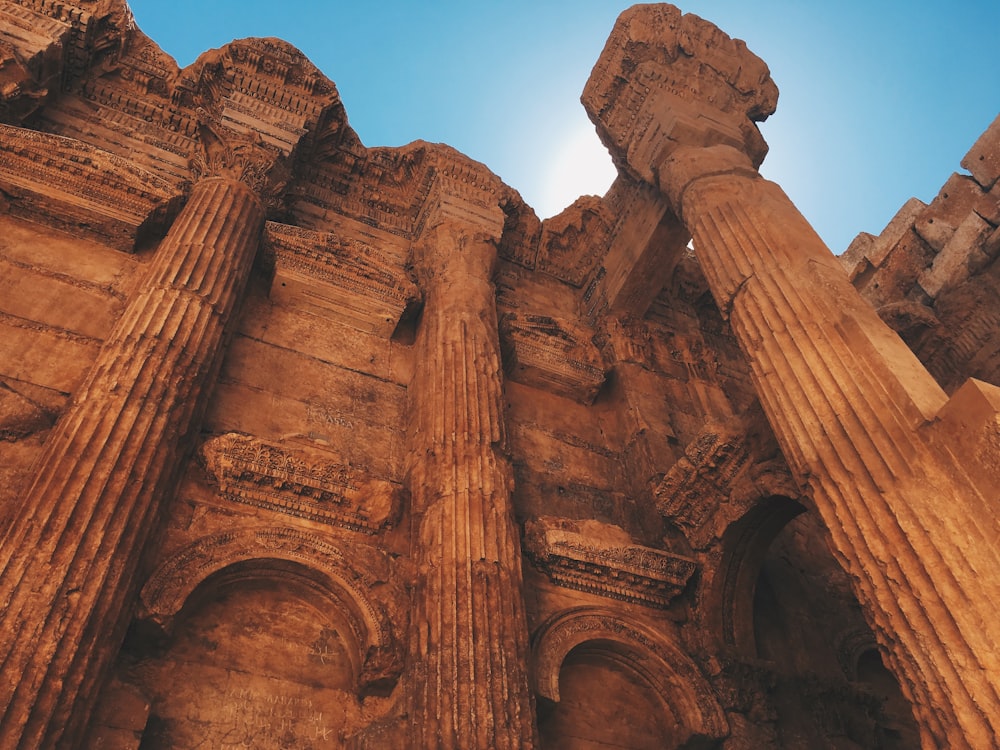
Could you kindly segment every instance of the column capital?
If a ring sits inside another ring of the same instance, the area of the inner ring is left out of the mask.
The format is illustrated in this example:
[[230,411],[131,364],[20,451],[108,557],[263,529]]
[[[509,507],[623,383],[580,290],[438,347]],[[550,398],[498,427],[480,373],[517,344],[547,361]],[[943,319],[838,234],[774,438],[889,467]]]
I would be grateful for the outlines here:
[[728,37],[714,25],[692,14],[684,15],[671,5],[638,5],[621,14],[585,88],[582,100],[602,140],[619,167],[642,180],[656,185],[658,167],[680,148],[726,146],[744,153],[754,168],[760,165],[768,149],[756,125],[775,111],[778,92],[765,63],[748,50],[744,42]]
[[425,284],[436,276],[449,276],[455,273],[465,274],[488,281],[491,277],[497,256],[497,248],[502,237],[507,219],[503,206],[511,191],[483,165],[445,147],[435,147],[427,177],[430,186],[421,206],[416,224],[419,228],[413,244],[412,257],[417,274]]
[[290,175],[290,169],[285,156],[277,147],[265,143],[258,133],[239,133],[204,119],[199,126],[199,148],[190,161],[191,170],[198,182],[210,179],[219,179],[241,184],[252,190],[265,205],[270,205],[279,201]]

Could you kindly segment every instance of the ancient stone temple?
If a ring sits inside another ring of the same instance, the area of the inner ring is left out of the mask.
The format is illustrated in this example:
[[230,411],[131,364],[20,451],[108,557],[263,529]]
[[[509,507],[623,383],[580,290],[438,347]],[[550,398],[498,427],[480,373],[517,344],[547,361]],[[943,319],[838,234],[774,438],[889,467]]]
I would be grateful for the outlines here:
[[621,15],[583,93],[583,103],[619,169],[614,186],[544,221],[487,168],[442,145],[366,148],[351,129],[334,85],[297,50],[276,39],[246,39],[206,53],[184,71],[136,28],[124,0],[0,0],[0,749],[333,748],[761,749],[997,748],[1000,731],[1000,478],[1000,119],[984,134],[930,205],[911,200],[880,236],[862,235],[836,259],[781,190],[756,172],[768,149],[755,125],[775,111],[777,90],[763,61],[708,22],[667,5],[637,6]]

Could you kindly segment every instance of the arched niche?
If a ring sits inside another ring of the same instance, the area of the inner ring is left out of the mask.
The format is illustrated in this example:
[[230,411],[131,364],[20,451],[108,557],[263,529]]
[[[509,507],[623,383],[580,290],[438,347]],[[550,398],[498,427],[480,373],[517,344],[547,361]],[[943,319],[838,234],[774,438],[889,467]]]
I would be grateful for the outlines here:
[[[561,680],[583,679],[601,687],[595,691],[589,689],[591,704],[573,709],[579,712],[589,712],[600,721],[616,718],[607,714],[608,705],[617,698],[624,700],[637,699],[658,712],[655,722],[646,721],[639,731],[642,741],[654,741],[658,731],[661,743],[680,748],[709,748],[729,733],[728,722],[710,686],[693,662],[676,646],[651,628],[624,619],[610,610],[586,607],[569,610],[554,617],[541,626],[534,639],[532,651],[536,691],[543,700],[540,710],[543,739],[556,748],[576,747],[565,738],[547,737],[545,721],[553,721],[563,695]],[[617,720],[628,723],[634,711],[618,711]],[[584,737],[579,747],[590,747]]]
[[879,747],[889,750],[920,747],[919,733],[910,704],[895,677],[885,664],[883,654],[870,630],[866,628],[845,632],[838,640],[838,656],[845,674],[850,681],[872,696],[878,705],[875,715],[874,731]]
[[720,635],[723,643],[745,657],[757,657],[757,651],[754,623],[754,607],[757,584],[763,562],[773,541],[791,520],[806,510],[798,501],[779,495],[773,495],[757,501],[747,513],[730,525],[722,535],[722,557],[711,584],[706,610],[714,621],[712,630]]
[[317,535],[282,527],[261,527],[234,530],[202,537],[169,557],[150,577],[141,592],[138,619],[148,625],[153,624],[169,637],[181,608],[194,606],[208,591],[221,587],[232,587],[237,581],[256,582],[281,579],[310,594],[311,598],[342,614],[348,627],[358,691],[360,695],[388,693],[395,684],[402,669],[402,654],[387,616],[368,594],[372,581],[388,579],[388,560],[368,554],[365,574],[353,567],[341,549]]

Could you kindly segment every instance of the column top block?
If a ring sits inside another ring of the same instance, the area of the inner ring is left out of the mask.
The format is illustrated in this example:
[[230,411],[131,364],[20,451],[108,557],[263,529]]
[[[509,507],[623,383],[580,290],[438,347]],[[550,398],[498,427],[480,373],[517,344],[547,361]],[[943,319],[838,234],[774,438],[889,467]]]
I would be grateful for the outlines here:
[[755,124],[766,119],[776,109],[778,90],[765,63],[746,48],[744,41],[730,38],[716,26],[692,14],[684,14],[677,8],[668,4],[636,5],[621,14],[583,91],[582,102],[618,167],[643,180],[654,183],[657,166],[678,146],[730,145],[746,152],[756,167],[763,159],[768,149]]

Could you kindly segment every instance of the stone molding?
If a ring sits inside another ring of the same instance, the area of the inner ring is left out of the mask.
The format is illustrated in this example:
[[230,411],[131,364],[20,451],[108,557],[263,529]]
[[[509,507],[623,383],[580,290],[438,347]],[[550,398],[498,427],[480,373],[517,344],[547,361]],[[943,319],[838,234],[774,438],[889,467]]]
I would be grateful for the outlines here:
[[564,611],[548,619],[534,634],[532,653],[536,691],[540,696],[559,703],[559,673],[566,656],[575,648],[584,644],[599,645],[619,657],[654,689],[667,712],[687,736],[678,736],[678,747],[697,739],[714,740],[726,737],[730,731],[729,724],[713,690],[698,668],[679,647],[661,634],[639,622],[627,622],[618,614],[602,608],[581,607]]
[[401,319],[413,314],[421,300],[420,291],[411,280],[400,263],[394,262],[379,246],[356,237],[346,237],[337,233],[313,231],[275,222],[267,222],[265,230],[265,242],[275,268],[269,297],[280,300],[286,296],[294,295],[311,310],[323,315],[330,315],[353,327],[388,337],[392,335]]
[[[636,544],[608,541],[614,534],[625,535],[617,526],[598,530],[609,533],[592,534],[580,533],[573,522],[550,517],[542,517],[525,523],[525,551],[540,569],[557,585],[656,608],[666,608],[683,590],[697,566],[693,559]],[[607,525],[589,521],[586,529]]]
[[165,180],[135,165],[123,158],[77,140],[6,125],[0,125],[0,192],[5,193],[11,214],[38,221],[76,235],[83,235],[127,252],[133,251],[137,243],[147,237],[163,235],[180,206],[181,191]]
[[285,527],[266,526],[243,528],[202,537],[169,556],[152,574],[141,589],[139,618],[155,624],[169,634],[177,615],[198,587],[210,577],[249,563],[250,569],[241,573],[240,578],[265,578],[283,570],[277,561],[296,565],[302,573],[296,577],[308,583],[342,610],[350,625],[355,639],[363,692],[382,692],[394,685],[402,670],[402,656],[393,621],[385,610],[385,606],[371,595],[372,587],[391,579],[390,561],[384,553],[339,542],[335,545],[320,535]]
[[606,377],[606,370],[600,352],[592,340],[592,329],[565,319],[548,316],[514,313],[505,313],[500,322],[501,343],[506,374],[513,381],[542,389],[587,405],[592,404]]
[[401,485],[373,477],[354,467],[329,461],[313,452],[279,445],[245,435],[230,433],[209,439],[200,449],[206,465],[226,499],[369,534],[373,534],[393,524],[400,514],[404,491]]

